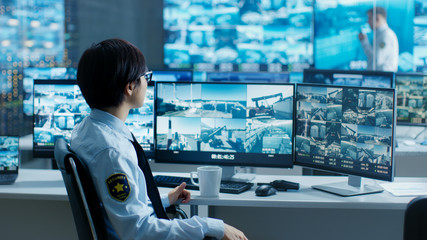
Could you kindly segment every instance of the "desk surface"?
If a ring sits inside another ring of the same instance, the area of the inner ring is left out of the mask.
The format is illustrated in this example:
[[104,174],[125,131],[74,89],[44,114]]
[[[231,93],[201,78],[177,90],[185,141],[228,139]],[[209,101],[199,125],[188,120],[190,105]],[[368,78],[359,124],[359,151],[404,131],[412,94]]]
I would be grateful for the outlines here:
[[[347,181],[347,177],[313,176],[295,176],[261,175],[256,177],[255,182],[268,182],[278,179],[283,179],[300,183],[300,190],[296,191],[279,192],[275,195],[267,197],[257,197],[254,193],[255,186],[249,191],[239,194],[231,194],[221,193],[219,198],[208,198],[199,196],[199,191],[190,191],[192,194],[192,201],[188,204],[195,205],[226,206],[259,207],[307,208],[360,209],[405,209],[407,204],[413,197],[395,197],[387,191],[381,193],[350,197],[342,197],[312,189],[310,185],[330,183],[341,181]],[[0,185],[0,199],[18,199],[41,200],[54,200],[67,201],[68,199],[66,190],[62,180],[62,176],[58,170],[50,170],[20,169],[17,181],[12,185]],[[427,178],[395,178],[395,182],[425,182],[427,185]],[[188,176],[188,173],[167,173],[161,172],[156,174]],[[383,182],[368,179],[364,179],[365,183],[375,184]],[[171,188],[160,188],[160,193],[167,193]]]
[[61,174],[59,170],[19,169],[18,177],[15,183],[11,185],[0,185],[0,199],[18,199],[41,200],[59,200],[68,201],[67,193],[62,178]]

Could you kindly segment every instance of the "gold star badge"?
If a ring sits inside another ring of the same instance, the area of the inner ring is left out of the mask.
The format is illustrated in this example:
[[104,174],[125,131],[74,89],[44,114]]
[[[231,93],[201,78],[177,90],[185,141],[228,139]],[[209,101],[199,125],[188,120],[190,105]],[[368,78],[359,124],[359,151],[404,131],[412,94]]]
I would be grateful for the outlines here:
[[105,180],[110,196],[114,199],[122,202],[125,201],[129,197],[131,190],[127,177],[124,173],[116,173],[107,178],[106,181]]
[[117,185],[113,188],[115,188],[117,192],[124,191],[123,188],[124,184],[117,183]]

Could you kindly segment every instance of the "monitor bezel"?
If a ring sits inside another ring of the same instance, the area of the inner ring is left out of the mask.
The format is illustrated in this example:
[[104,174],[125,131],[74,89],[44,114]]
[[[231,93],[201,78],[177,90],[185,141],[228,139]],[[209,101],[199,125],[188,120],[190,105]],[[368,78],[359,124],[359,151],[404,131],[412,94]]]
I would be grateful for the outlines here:
[[427,118],[425,119],[425,123],[414,123],[406,121],[398,120],[397,109],[399,107],[397,104],[397,96],[399,92],[398,93],[397,86],[397,78],[400,76],[414,76],[427,77],[427,75],[423,73],[417,72],[397,72],[395,75],[395,80],[396,98],[396,124],[400,126],[411,126],[426,127],[427,125]]
[[[285,159],[284,158],[280,164],[268,163],[263,163],[258,160],[260,156],[264,156],[267,154],[259,153],[231,153],[235,155],[241,155],[240,159],[244,160],[237,162],[224,159],[218,160],[213,160],[209,155],[215,154],[230,155],[230,153],[225,152],[208,152],[186,151],[162,150],[157,149],[157,111],[155,111],[155,126],[154,130],[155,140],[154,151],[156,163],[190,164],[205,165],[235,166],[256,167],[286,168],[292,168],[294,164],[295,154],[293,145],[291,151],[293,152],[289,155],[281,154],[276,155],[283,155]],[[272,85],[293,86],[293,99],[295,98],[295,90],[296,88],[294,83],[272,83],[234,82],[156,82],[155,100],[156,110],[158,101],[157,92],[157,84],[214,84],[237,85]],[[295,114],[295,101],[293,100],[292,105],[293,109],[292,118],[292,128],[293,132],[291,137],[291,143],[294,144]],[[207,159],[202,161],[193,159],[200,159],[202,156]],[[249,154],[251,158],[247,158]]]
[[[321,170],[334,173],[351,175],[380,180],[389,181],[393,181],[395,173],[395,151],[396,141],[395,137],[396,125],[396,100],[397,102],[396,94],[396,90],[393,88],[386,88],[364,87],[336,85],[316,84],[310,83],[300,83],[296,84],[295,91],[295,98],[294,121],[294,139],[293,150],[295,158],[294,159],[294,165],[299,166],[305,167],[316,170]],[[391,136],[391,144],[390,170],[390,174],[383,177],[378,175],[367,172],[362,174],[358,172],[344,169],[338,169],[331,167],[326,166],[307,163],[297,161],[296,146],[296,137],[297,121],[296,116],[297,108],[296,110],[297,100],[297,90],[299,86],[309,86],[331,88],[353,88],[367,90],[378,90],[389,91],[393,93],[393,107],[394,105],[393,114],[393,120]]]
[[[329,69],[308,68],[303,70],[303,83],[306,84],[312,84],[329,85],[327,84],[316,83],[306,82],[307,73],[308,74],[316,73],[327,74],[336,74],[334,73],[343,74],[355,74],[364,75],[379,76],[383,76],[390,77],[390,88],[394,88],[395,84],[395,73],[393,72],[384,71],[354,70]],[[360,86],[360,87],[375,88],[379,88],[377,87]],[[331,84],[331,86],[347,86],[345,85],[337,85]]]

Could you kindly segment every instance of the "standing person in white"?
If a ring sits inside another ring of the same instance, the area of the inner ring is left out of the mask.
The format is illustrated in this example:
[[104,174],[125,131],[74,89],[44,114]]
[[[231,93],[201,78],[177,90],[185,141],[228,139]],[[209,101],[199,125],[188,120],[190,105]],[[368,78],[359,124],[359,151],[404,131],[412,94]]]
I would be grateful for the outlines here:
[[395,33],[389,27],[387,23],[387,14],[385,9],[381,7],[377,7],[367,11],[368,17],[368,23],[374,32],[374,46],[370,43],[367,37],[364,33],[359,33],[359,39],[361,43],[368,60],[367,70],[382,71],[389,71],[396,72],[398,69],[398,65],[399,49],[398,40]]

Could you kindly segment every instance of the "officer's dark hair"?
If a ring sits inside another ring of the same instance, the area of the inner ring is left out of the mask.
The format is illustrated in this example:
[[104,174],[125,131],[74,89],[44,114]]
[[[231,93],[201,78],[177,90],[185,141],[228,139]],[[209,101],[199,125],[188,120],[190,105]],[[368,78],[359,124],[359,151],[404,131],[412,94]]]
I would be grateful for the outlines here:
[[382,7],[376,7],[371,9],[370,9],[366,12],[369,14],[373,15],[374,10],[375,10],[377,15],[381,15],[385,18],[383,19],[387,19],[387,14],[386,10]]
[[108,39],[93,45],[84,52],[78,64],[77,77],[77,82],[88,105],[93,108],[103,109],[107,107],[117,107],[123,101],[125,88],[128,83],[136,82],[137,86],[140,84],[140,78],[146,72],[147,68],[145,59],[141,51],[128,41],[120,39]]

